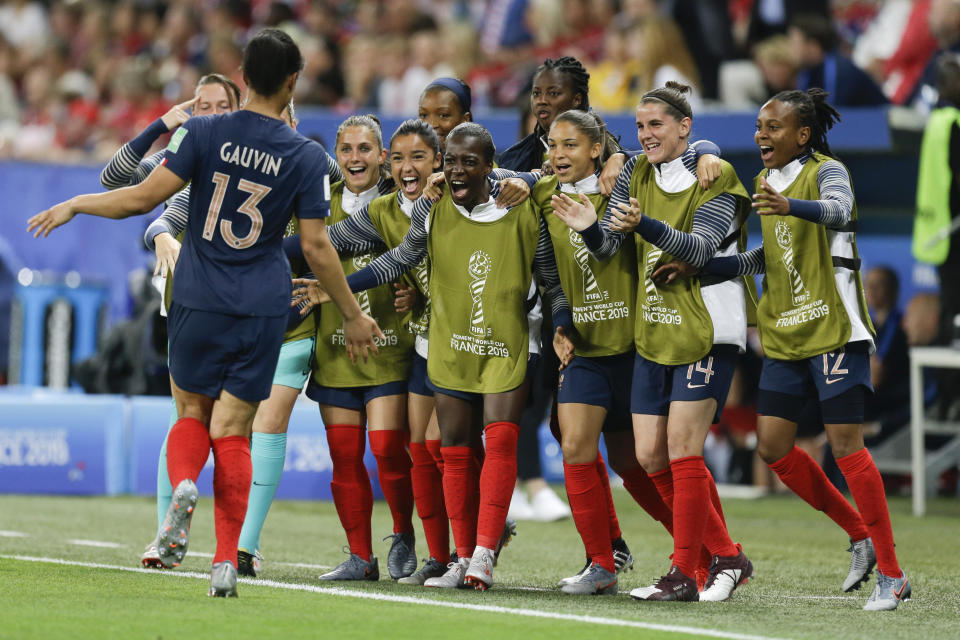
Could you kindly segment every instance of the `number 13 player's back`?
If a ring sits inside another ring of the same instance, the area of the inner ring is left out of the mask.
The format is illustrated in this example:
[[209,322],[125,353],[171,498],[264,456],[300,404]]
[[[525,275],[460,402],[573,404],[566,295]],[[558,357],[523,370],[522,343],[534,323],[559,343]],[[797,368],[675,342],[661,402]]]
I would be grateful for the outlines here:
[[292,213],[301,218],[324,218],[329,212],[329,187],[326,155],[320,144],[305,138],[280,120],[244,110],[228,114],[191,118],[175,133],[168,146],[164,165],[183,179],[191,181],[190,214],[175,274],[173,297],[183,307],[240,316],[286,316],[291,287],[289,265],[282,251],[282,236]]

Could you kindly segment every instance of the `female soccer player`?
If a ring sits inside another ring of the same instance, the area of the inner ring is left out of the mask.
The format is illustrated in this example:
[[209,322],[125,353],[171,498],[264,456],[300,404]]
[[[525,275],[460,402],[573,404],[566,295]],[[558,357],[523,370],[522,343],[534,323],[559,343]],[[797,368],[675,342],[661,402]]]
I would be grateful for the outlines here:
[[82,211],[113,219],[146,213],[191,182],[190,213],[185,242],[177,263],[173,305],[170,310],[170,365],[179,419],[168,435],[168,472],[175,489],[159,541],[160,557],[165,566],[176,566],[184,556],[197,497],[195,480],[213,448],[217,547],[212,568],[209,595],[223,597],[236,596],[237,544],[246,509],[251,479],[249,435],[258,402],[268,397],[284,334],[290,296],[288,263],[282,252],[282,235],[292,212],[299,217],[305,258],[347,317],[344,336],[351,354],[377,352],[373,337],[382,333],[349,292],[335,253],[327,240],[323,218],[327,212],[326,179],[317,180],[316,168],[326,166],[323,148],[292,130],[279,118],[293,92],[303,59],[293,40],[281,30],[265,29],[251,40],[244,51],[243,70],[250,97],[242,110],[215,118],[191,118],[182,125],[168,145],[164,163],[138,185],[104,193],[77,196],[29,219],[27,229],[44,236]]
[[[449,526],[442,494],[441,471],[436,459],[440,457],[440,435],[435,416],[433,392],[426,384],[427,333],[430,311],[428,292],[428,269],[426,261],[421,261],[412,272],[412,283],[424,302],[416,306],[414,318],[409,323],[409,330],[415,334],[415,349],[407,390],[407,407],[410,432],[410,454],[413,465],[410,471],[414,500],[423,525],[430,555],[421,570],[399,579],[399,583],[422,585],[426,579],[442,575],[450,559]],[[414,203],[421,195],[428,179],[440,164],[439,139],[432,127],[422,120],[407,120],[395,131],[390,141],[389,158],[393,181],[401,187],[396,193],[382,196],[330,228],[331,243],[341,254],[380,251],[398,246],[408,232]],[[409,301],[400,301],[398,296],[397,309],[405,308]],[[397,285],[398,291],[409,289]]]
[[448,133],[459,124],[472,121],[472,96],[470,87],[460,79],[447,77],[442,77],[434,80],[425,88],[420,98],[418,110],[418,118],[430,124],[439,138],[441,154],[444,149]]
[[[652,586],[631,591],[633,598],[655,600],[722,600],[753,573],[751,564],[731,541],[718,509],[711,502],[711,483],[703,459],[703,444],[710,425],[720,414],[730,382],[736,353],[744,349],[746,337],[745,294],[742,282],[730,281],[709,286],[695,279],[681,287],[660,285],[651,279],[654,268],[670,254],[702,265],[718,251],[734,251],[750,203],[731,166],[723,162],[720,179],[709,189],[701,188],[694,170],[695,154],[688,141],[693,115],[684,95],[689,87],[669,82],[667,86],[644,94],[637,112],[638,137],[646,156],[631,158],[621,174],[604,218],[598,224],[592,203],[554,199],[555,213],[581,234],[587,247],[597,256],[614,255],[628,232],[636,230],[639,278],[634,323],[635,354],[631,406],[638,459],[653,479],[666,504],[673,509],[674,554],[672,570]],[[715,556],[703,594],[698,595],[695,572],[702,544]]]
[[[389,573],[395,579],[411,575],[417,566],[412,520],[413,500],[410,473],[411,462],[405,448],[408,435],[406,415],[407,391],[415,337],[408,329],[408,319],[395,310],[392,286],[387,284],[356,295],[362,307],[378,320],[386,337],[380,345],[379,359],[354,366],[343,349],[343,319],[331,304],[321,310],[316,343],[316,366],[306,395],[319,403],[333,463],[332,495],[348,539],[351,556],[333,570],[319,577],[323,580],[378,580],[379,564],[372,551],[371,520],[373,500],[370,482],[363,459],[367,431],[377,464],[380,484],[393,516],[392,546],[388,556]],[[351,116],[338,127],[335,153],[345,180],[331,187],[331,223],[344,221],[388,191],[390,182],[384,179],[387,152],[383,147],[379,123],[368,116]],[[345,273],[356,272],[379,253],[366,251],[339,253]]]
[[[852,555],[844,592],[859,588],[877,563],[877,582],[864,610],[890,610],[912,595],[910,582],[898,563],[882,480],[863,441],[864,395],[872,390],[868,355],[874,351],[874,332],[865,304],[855,238],[857,211],[848,172],[832,155],[825,135],[840,116],[826,101],[827,93],[814,87],[804,92],[795,90],[778,93],[760,109],[755,137],[765,169],[755,179],[754,207],[761,216],[764,245],[745,254],[712,260],[705,269],[713,274],[765,274],[764,289],[758,309],[758,326],[765,356],[759,386],[758,452],[786,485],[816,509],[823,511],[848,533]],[[798,413],[814,388],[820,401],[828,440],[860,512],[853,509],[812,458],[794,445]]]

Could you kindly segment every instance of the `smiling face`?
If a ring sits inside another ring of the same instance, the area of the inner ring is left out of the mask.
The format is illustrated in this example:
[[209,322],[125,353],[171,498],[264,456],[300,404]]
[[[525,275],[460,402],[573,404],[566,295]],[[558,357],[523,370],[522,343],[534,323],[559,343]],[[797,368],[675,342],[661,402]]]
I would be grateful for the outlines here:
[[677,120],[674,116],[667,113],[665,104],[657,100],[640,104],[637,111],[636,120],[638,139],[650,164],[658,164],[674,160],[680,156],[686,148],[690,131],[691,119],[687,117]]
[[409,134],[395,137],[392,142],[389,155],[392,177],[404,195],[410,200],[414,200],[420,196],[429,176],[440,167],[441,157],[419,135]]
[[783,168],[804,150],[810,138],[810,128],[806,126],[800,128],[795,109],[789,104],[771,99],[762,107],[758,116],[754,138],[761,152],[761,159],[765,168]]
[[232,104],[226,87],[218,82],[212,82],[197,88],[196,93],[198,99],[192,110],[192,115],[214,115],[218,114],[229,113],[235,110],[235,105]]
[[486,178],[492,170],[492,162],[486,159],[483,141],[478,137],[471,135],[458,135],[448,140],[444,156],[444,174],[454,202],[468,210],[481,203],[486,202],[489,196],[489,183]]
[[445,148],[447,134],[456,126],[463,122],[473,121],[470,112],[463,112],[458,98],[453,92],[443,88],[435,87],[426,91],[421,98],[419,104],[418,118],[430,124],[436,131],[440,139],[441,151]]
[[351,192],[358,194],[373,187],[378,182],[380,175],[380,166],[385,162],[386,150],[380,150],[375,134],[367,128],[362,126],[351,126],[344,129],[337,141],[336,150],[336,159],[344,175],[345,185]]
[[600,156],[601,150],[600,142],[591,144],[589,138],[573,124],[564,120],[553,122],[548,135],[548,145],[550,162],[560,183],[574,183],[585,178],[594,173],[596,166],[596,159]]
[[531,104],[532,112],[541,128],[548,132],[554,120],[559,114],[571,109],[580,108],[582,100],[580,95],[574,93],[571,79],[563,73],[552,69],[547,69],[535,75],[531,92]]

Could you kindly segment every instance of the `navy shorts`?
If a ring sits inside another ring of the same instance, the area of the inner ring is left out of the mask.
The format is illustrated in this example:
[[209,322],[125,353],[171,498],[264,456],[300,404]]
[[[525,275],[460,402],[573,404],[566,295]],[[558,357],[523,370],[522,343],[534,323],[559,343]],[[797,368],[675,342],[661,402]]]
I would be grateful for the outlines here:
[[[441,393],[470,402],[481,400],[485,394],[479,393],[467,392],[439,387],[432,383],[427,376],[426,383],[428,388],[436,393]],[[539,363],[540,358],[540,354],[530,354],[528,357],[528,363],[525,377],[525,381],[530,381],[535,374]]]
[[[862,422],[861,411],[855,411],[849,415],[844,411],[839,411],[828,401],[842,395],[847,396],[859,387],[872,392],[870,366],[869,343],[864,341],[849,343],[839,350],[800,360],[780,360],[764,358],[759,384],[758,412],[795,421],[797,411],[789,407],[779,407],[784,404],[784,396],[801,397],[819,400],[824,410],[823,420],[828,424],[837,423]],[[857,390],[858,397],[862,396],[864,390]]]
[[408,382],[408,392],[423,396],[433,397],[434,391],[430,388],[427,377],[427,360],[415,352],[413,356],[412,368]]
[[173,302],[168,314],[168,332],[170,344],[170,373],[177,386],[187,391],[215,398],[224,390],[247,402],[259,402],[269,397],[284,338],[286,316],[237,316],[188,308]]
[[393,395],[407,394],[407,380],[400,380],[372,386],[338,388],[319,385],[311,378],[305,394],[311,399],[322,405],[328,405],[351,410],[362,411],[369,402],[376,398]]
[[608,411],[604,426],[604,431],[626,431],[632,428],[631,409],[631,384],[634,366],[634,352],[628,352],[623,354],[598,357],[589,357],[577,356],[561,371],[557,388],[559,404],[573,403],[604,407]]
[[713,423],[719,421],[731,383],[739,350],[736,345],[720,344],[714,346],[706,356],[697,362],[683,365],[664,365],[648,360],[637,354],[635,358],[632,381],[631,412],[636,414],[668,416],[671,401],[694,401],[712,398],[718,401]]

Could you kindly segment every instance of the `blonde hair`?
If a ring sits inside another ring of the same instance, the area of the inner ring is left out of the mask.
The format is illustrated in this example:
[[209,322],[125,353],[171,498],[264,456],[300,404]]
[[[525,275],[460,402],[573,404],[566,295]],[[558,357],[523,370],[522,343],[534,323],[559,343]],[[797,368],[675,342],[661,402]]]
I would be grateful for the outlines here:
[[657,70],[666,65],[674,67],[695,88],[699,88],[700,81],[697,67],[678,26],[672,19],[659,16],[645,18],[633,31],[639,31],[644,45],[644,55],[639,59],[640,79],[639,93],[644,93],[655,88],[653,82]]

